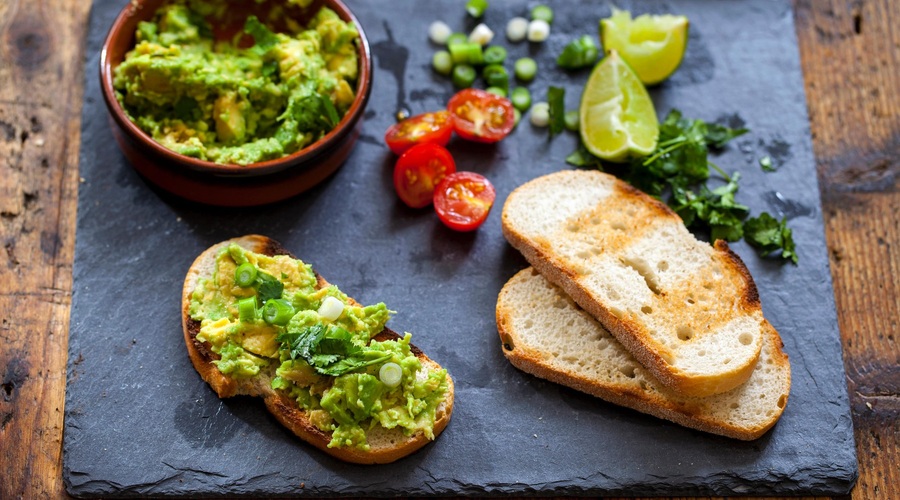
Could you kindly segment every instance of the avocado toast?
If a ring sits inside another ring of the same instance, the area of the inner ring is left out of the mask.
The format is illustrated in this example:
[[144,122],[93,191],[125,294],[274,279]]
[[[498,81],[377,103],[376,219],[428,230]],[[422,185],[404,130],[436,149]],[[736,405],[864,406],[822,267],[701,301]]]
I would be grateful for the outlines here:
[[215,244],[196,258],[185,278],[182,299],[183,334],[188,353],[196,370],[221,398],[240,395],[259,396],[276,419],[305,441],[336,458],[355,463],[389,463],[418,450],[441,433],[450,420],[454,399],[454,384],[448,373],[411,343],[409,333],[402,337],[384,326],[390,313],[383,304],[363,307],[339,291],[275,241],[264,236],[250,235]]

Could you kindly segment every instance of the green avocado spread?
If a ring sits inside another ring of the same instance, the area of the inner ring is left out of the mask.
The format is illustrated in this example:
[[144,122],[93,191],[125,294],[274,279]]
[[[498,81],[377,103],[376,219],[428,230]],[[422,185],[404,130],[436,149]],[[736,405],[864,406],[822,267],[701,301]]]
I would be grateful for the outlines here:
[[[264,21],[252,16],[247,19],[242,31],[228,40],[216,40],[209,20],[219,18],[228,7],[227,0],[181,0],[161,7],[150,22],[139,22],[135,35],[136,45],[115,69],[113,85],[126,115],[139,127],[164,147],[184,155],[223,164],[243,165],[282,157],[297,151],[317,140],[335,127],[355,98],[355,84],[358,74],[357,46],[359,35],[353,23],[343,21],[329,8],[321,8],[305,27],[285,18],[289,33],[276,32]],[[273,10],[270,16],[278,16],[278,10]]]
[[234,378],[260,377],[274,389],[290,397],[307,413],[313,425],[325,432],[333,432],[329,447],[353,446],[368,450],[366,431],[377,425],[388,429],[399,428],[408,436],[420,430],[432,440],[436,410],[446,396],[448,385],[446,370],[427,371],[410,349],[410,334],[398,340],[370,342],[384,327],[390,313],[384,303],[359,307],[334,285],[317,289],[317,278],[309,265],[287,256],[268,256],[248,251],[236,244],[230,244],[218,253],[213,275],[200,279],[191,297],[189,313],[192,319],[201,322],[197,340],[208,343],[220,359],[213,361],[220,372]]

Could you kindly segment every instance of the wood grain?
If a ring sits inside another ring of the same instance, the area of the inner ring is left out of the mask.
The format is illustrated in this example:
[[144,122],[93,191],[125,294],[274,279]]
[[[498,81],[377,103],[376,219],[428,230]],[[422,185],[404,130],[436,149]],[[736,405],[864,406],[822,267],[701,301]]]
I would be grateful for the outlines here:
[[65,495],[61,479],[61,456],[69,310],[71,294],[77,184],[77,167],[83,70],[83,41],[90,2],[7,0],[0,2],[0,245],[0,374],[0,470],[0,498],[57,498]]
[[795,17],[822,198],[831,265],[859,462],[860,476],[852,496],[857,499],[900,497],[900,311],[900,148],[900,1],[803,0],[796,5]]
[[[61,450],[67,343],[78,179],[77,166],[82,96],[84,38],[90,3],[80,0],[5,0],[0,3],[0,245],[0,451],[0,498],[66,498],[61,479]],[[900,188],[900,28],[900,3],[895,0],[796,0],[795,17],[822,198],[860,465],[860,478],[852,499],[900,497],[900,351],[896,338],[900,335]]]

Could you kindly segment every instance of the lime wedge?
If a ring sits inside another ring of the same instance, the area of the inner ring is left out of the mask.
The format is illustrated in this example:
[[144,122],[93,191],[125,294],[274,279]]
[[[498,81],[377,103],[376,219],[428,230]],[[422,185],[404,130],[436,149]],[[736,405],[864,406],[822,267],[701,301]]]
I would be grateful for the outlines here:
[[644,14],[632,19],[630,12],[613,8],[611,17],[600,20],[600,36],[604,51],[617,50],[620,55],[632,68],[645,85],[657,84],[669,77],[680,65],[686,49],[688,37],[688,19],[684,16]]
[[584,88],[580,105],[580,133],[583,144],[592,154],[607,161],[622,162],[634,157],[648,156],[655,149],[659,133],[659,127],[654,107],[647,90],[629,66],[621,59],[616,51],[611,51],[593,70]]

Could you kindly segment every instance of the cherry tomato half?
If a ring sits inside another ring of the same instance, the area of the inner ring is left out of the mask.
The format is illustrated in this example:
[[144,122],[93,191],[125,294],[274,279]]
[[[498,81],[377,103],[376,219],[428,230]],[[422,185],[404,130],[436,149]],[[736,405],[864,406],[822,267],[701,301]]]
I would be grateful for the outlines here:
[[435,186],[447,175],[456,172],[455,162],[448,150],[438,144],[428,143],[415,145],[402,154],[395,165],[393,179],[396,192],[403,202],[414,208],[422,208],[432,203]]
[[434,190],[434,208],[439,218],[446,226],[458,231],[471,231],[477,229],[486,219],[492,207],[496,197],[496,193],[492,184],[482,175],[471,172],[456,172],[445,177]]
[[401,121],[389,127],[385,135],[385,140],[389,148],[396,154],[400,155],[416,144],[427,143],[432,143],[444,146],[448,143],[452,136],[453,126],[448,111],[442,111],[420,114]]
[[487,143],[497,142],[507,136],[513,128],[515,124],[514,108],[508,99],[479,89],[469,88],[459,92],[452,97],[448,104],[448,110],[451,115],[454,129],[460,137],[469,140]]

